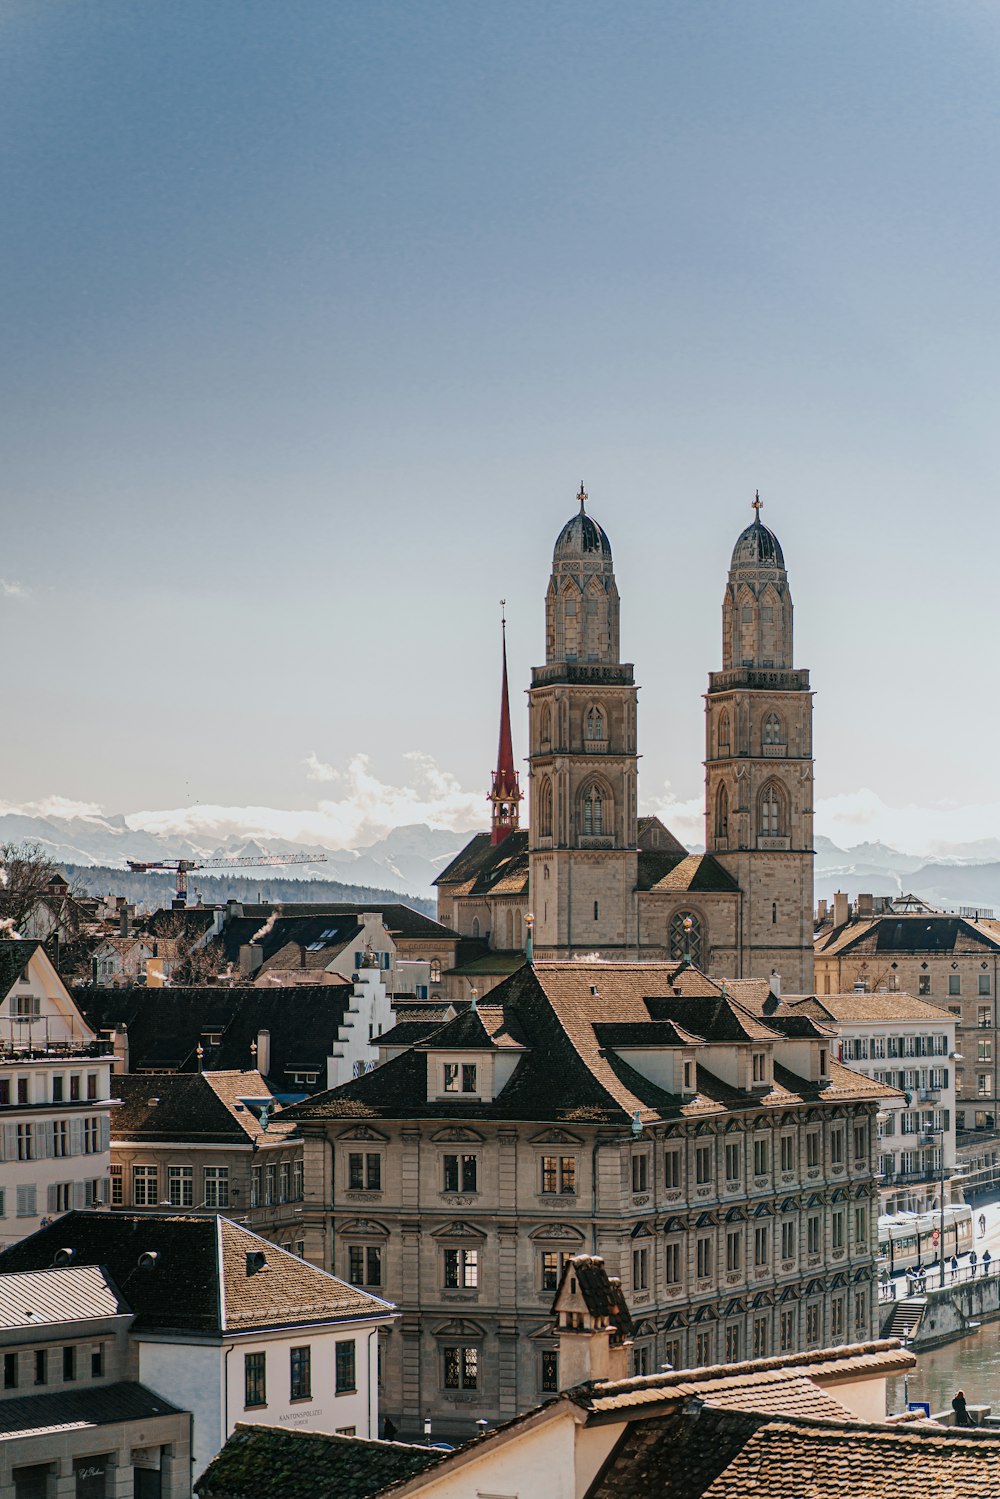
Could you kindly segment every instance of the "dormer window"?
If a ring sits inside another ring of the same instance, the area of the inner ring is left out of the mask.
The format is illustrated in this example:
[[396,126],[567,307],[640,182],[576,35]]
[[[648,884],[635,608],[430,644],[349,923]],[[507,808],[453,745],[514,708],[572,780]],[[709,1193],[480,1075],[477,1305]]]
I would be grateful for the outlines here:
[[691,1091],[693,1087],[693,1064],[690,1060],[683,1063],[683,1085],[684,1091]]
[[754,1085],[764,1084],[768,1081],[767,1074],[767,1056],[765,1052],[752,1052],[752,1081]]
[[444,1092],[459,1092],[473,1094],[478,1093],[477,1064],[473,1063],[445,1063],[443,1067],[444,1087]]

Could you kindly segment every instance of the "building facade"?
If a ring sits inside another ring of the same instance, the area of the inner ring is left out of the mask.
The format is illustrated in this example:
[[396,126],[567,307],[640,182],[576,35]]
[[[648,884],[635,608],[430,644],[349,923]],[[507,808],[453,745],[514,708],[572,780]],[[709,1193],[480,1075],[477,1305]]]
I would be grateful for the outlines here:
[[[608,536],[587,510],[582,485],[578,509],[556,540],[545,604],[545,664],[534,669],[528,696],[530,828],[519,827],[517,800],[506,799],[504,826],[477,835],[437,879],[439,919],[468,939],[484,939],[500,955],[523,952],[530,913],[535,953],[547,960],[594,952],[609,960],[678,960],[687,956],[705,971],[737,978],[766,977],[776,969],[790,991],[811,991],[813,952],[813,797],[812,700],[808,672],[793,665],[792,601],[781,546],[758,513],[735,543],[723,605],[722,671],[711,674],[706,702],[706,853],[692,856],[657,819],[638,817],[638,694],[633,665],[620,657],[620,602]],[[480,962],[457,968],[458,976],[485,993],[505,976]],[[508,712],[505,689],[501,706],[501,745]]]
[[877,1110],[892,1090],[843,1067],[832,1055],[833,1032],[804,1015],[761,1021],[718,985],[685,965],[541,962],[522,967],[476,1008],[436,1027],[374,1072],[288,1111],[305,1136],[307,1254],[359,1285],[397,1301],[404,1315],[383,1349],[383,1408],[401,1430],[415,1433],[426,1415],[440,1434],[468,1435],[477,1420],[507,1418],[550,1393],[558,1376],[550,1303],[567,1254],[598,1253],[622,1283],[636,1324],[632,1357],[635,1372],[809,1348],[872,1334],[876,1199],[873,1156]]

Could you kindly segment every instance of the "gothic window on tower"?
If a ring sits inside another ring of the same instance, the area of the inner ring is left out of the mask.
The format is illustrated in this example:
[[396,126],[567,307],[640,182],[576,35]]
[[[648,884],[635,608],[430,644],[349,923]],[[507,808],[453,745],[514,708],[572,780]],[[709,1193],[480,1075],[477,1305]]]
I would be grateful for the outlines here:
[[728,712],[724,710],[719,717],[718,728],[718,751],[720,755],[728,755],[730,748],[730,722]]
[[542,749],[548,749],[551,745],[551,710],[546,703],[542,708],[540,719],[540,745]]
[[669,958],[679,961],[688,958],[693,966],[701,968],[704,948],[704,932],[701,918],[692,911],[679,910],[671,917],[668,935]]
[[604,831],[603,804],[601,792],[597,786],[592,786],[584,792],[583,805],[583,836],[601,836]]
[[779,745],[784,743],[784,737],[780,718],[775,713],[768,713],[763,722],[763,744],[768,745]]
[[717,839],[728,839],[728,831],[729,801],[726,785],[719,785],[716,801],[716,826],[715,831]]
[[552,783],[548,777],[543,777],[539,782],[538,809],[538,834],[542,837],[551,837],[552,831]]
[[759,804],[759,832],[763,837],[779,837],[782,832],[782,804],[779,790],[772,782],[762,789]]
[[606,721],[603,709],[595,706],[588,709],[585,719],[585,737],[587,741],[604,741],[606,737]]

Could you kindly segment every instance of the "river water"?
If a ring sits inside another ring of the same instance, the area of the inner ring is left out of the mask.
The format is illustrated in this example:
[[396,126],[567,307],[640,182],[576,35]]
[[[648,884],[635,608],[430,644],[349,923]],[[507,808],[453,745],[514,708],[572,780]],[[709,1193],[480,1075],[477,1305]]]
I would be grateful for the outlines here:
[[[930,1401],[932,1413],[951,1409],[951,1400],[957,1390],[964,1389],[968,1405],[993,1404],[993,1415],[1000,1415],[1000,1320],[983,1324],[978,1331],[954,1342],[918,1355],[916,1367],[907,1379],[909,1399]],[[888,1381],[888,1413],[904,1410],[904,1380],[900,1377]]]

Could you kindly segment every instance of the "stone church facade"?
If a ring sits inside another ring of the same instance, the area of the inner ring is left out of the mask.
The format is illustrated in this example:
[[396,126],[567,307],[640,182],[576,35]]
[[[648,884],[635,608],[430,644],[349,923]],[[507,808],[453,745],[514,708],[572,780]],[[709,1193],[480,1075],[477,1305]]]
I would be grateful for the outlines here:
[[[620,658],[620,604],[609,537],[589,513],[581,485],[578,510],[558,534],[545,602],[545,663],[533,669],[529,698],[530,829],[518,826],[518,802],[507,797],[490,833],[477,834],[437,880],[439,920],[498,956],[524,950],[530,917],[535,955],[548,960],[591,954],[620,961],[688,959],[705,971],[736,978],[780,976],[786,992],[810,992],[813,980],[813,805],[812,700],[808,671],[793,666],[793,609],[781,544],[760,519],[760,506],[734,547],[723,603],[722,671],[710,673],[706,702],[706,853],[690,854],[658,819],[638,816],[638,714],[634,666]],[[503,977],[503,964],[481,956],[464,975],[482,993]],[[509,720],[505,662],[500,739]],[[505,767],[496,778],[506,786],[512,772]]]

